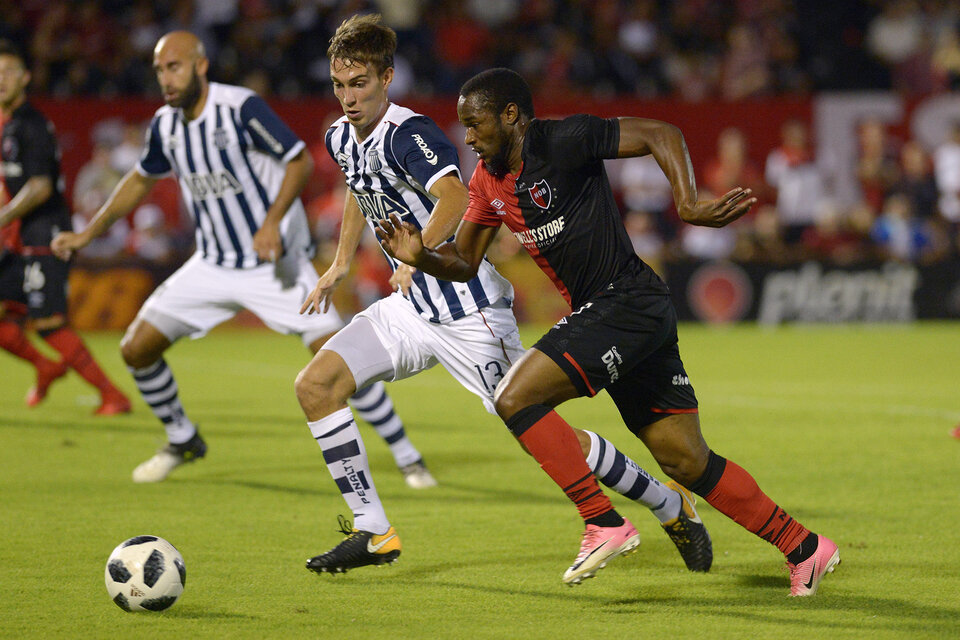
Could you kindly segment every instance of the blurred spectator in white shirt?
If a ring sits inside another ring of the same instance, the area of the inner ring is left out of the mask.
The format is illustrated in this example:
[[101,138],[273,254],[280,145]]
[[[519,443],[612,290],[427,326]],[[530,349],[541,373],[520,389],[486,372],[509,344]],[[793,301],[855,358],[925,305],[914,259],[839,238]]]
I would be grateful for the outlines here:
[[808,144],[808,133],[806,125],[798,120],[791,119],[785,122],[781,129],[782,144],[769,153],[766,160],[765,173],[766,182],[777,192],[776,207],[783,231],[785,243],[795,245],[801,241],[804,231],[816,223],[819,203],[823,196],[823,180]]
[[933,155],[934,174],[939,195],[939,209],[941,216],[950,222],[956,224],[960,223],[960,119],[952,126],[951,138],[936,149]]

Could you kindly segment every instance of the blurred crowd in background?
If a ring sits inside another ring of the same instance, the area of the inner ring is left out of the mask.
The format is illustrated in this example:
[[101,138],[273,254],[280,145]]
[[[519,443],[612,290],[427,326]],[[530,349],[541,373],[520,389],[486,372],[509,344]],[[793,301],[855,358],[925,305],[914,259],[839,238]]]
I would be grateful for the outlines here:
[[[960,2],[949,0],[851,0],[836,2],[789,0],[463,0],[162,0],[116,1],[0,0],[0,35],[20,43],[32,55],[32,93],[55,97],[159,96],[151,67],[153,46],[162,33],[187,28],[202,37],[211,60],[211,79],[249,86],[265,96],[288,99],[329,94],[329,72],[325,51],[330,35],[344,18],[359,11],[379,11],[400,36],[392,98],[455,95],[464,79],[489,66],[510,66],[525,75],[539,97],[564,96],[666,98],[690,102],[808,95],[837,90],[888,90],[908,97],[960,91]],[[713,158],[695,158],[702,198],[721,194],[734,186],[752,187],[761,202],[748,217],[720,231],[684,226],[675,216],[669,184],[650,157],[611,162],[608,169],[636,252],[655,266],[682,257],[788,262],[810,258],[842,263],[884,260],[932,262],[960,254],[960,113],[949,139],[935,148],[893,136],[880,119],[859,124],[856,175],[862,197],[857,204],[840,207],[830,196],[830,178],[816,162],[808,123],[793,119],[783,124],[779,147],[750,150],[750,123],[721,131]],[[192,244],[192,223],[179,209],[175,184],[161,185],[129,221],[86,249],[88,258],[134,255],[153,261],[179,261]],[[82,228],[122,175],[137,161],[143,142],[143,126],[109,120],[92,129],[93,157],[74,179],[71,195]],[[323,256],[335,247],[344,194],[341,180],[321,143],[309,141],[319,172],[304,196]],[[359,283],[374,299],[383,293],[385,264],[369,238],[367,257],[361,257]],[[503,233],[495,251],[506,258],[520,249],[510,234]]]
[[293,97],[327,90],[329,73],[325,53],[329,37],[344,18],[361,11],[380,11],[399,36],[394,96],[456,93],[463,80],[490,66],[509,66],[526,76],[540,93],[632,94],[643,97],[670,96],[693,100],[715,97],[730,99],[842,89],[888,89],[922,93],[960,88],[960,41],[957,30],[960,5],[952,0],[485,0],[0,0],[0,36],[19,42],[32,54],[35,91],[60,96],[158,95],[151,71],[151,50],[162,32],[185,28],[200,35],[212,60],[211,77],[224,82],[255,86],[260,93]]

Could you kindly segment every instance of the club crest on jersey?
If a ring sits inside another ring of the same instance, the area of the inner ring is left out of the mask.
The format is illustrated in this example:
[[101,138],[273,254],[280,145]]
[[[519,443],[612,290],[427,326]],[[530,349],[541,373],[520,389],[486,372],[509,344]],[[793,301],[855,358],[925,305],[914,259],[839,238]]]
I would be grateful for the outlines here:
[[539,208],[548,209],[551,203],[552,197],[552,191],[545,179],[537,182],[527,190],[532,200]]
[[368,166],[372,172],[380,172],[383,168],[381,160],[380,161],[378,150],[372,147],[368,153]]
[[216,128],[213,132],[213,136],[214,144],[218,149],[222,150],[227,148],[229,143],[228,135],[225,129],[221,128]]
[[17,140],[11,136],[6,138],[3,140],[2,149],[3,156],[9,160],[15,160],[19,150]]

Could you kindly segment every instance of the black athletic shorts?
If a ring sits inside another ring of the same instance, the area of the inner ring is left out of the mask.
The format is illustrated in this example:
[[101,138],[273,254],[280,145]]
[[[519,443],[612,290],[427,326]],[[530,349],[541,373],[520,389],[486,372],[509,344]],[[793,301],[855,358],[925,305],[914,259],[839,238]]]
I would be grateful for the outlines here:
[[618,408],[627,427],[638,435],[641,428],[671,414],[698,412],[697,400],[679,355],[676,313],[669,296],[640,291],[630,276],[617,280],[576,311],[562,319],[534,345],[563,369],[582,396],[593,396],[605,388]]
[[67,309],[66,287],[69,267],[67,263],[52,255],[44,255],[26,256],[8,253],[0,261],[0,300],[24,306],[29,317],[34,318],[44,318],[56,315],[66,315]]

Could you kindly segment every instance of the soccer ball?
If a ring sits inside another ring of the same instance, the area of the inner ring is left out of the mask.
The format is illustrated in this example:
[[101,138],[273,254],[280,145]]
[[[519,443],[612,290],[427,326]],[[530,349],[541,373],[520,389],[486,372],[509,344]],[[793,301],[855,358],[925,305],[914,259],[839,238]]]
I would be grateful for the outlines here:
[[185,565],[182,556],[172,544],[157,536],[141,535],[127,540],[116,547],[108,559],[105,571],[105,581],[108,592],[115,603],[126,611],[160,611],[168,608],[175,603],[183,591],[186,577]]

